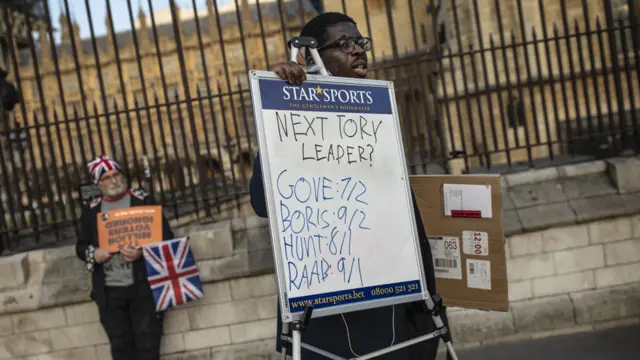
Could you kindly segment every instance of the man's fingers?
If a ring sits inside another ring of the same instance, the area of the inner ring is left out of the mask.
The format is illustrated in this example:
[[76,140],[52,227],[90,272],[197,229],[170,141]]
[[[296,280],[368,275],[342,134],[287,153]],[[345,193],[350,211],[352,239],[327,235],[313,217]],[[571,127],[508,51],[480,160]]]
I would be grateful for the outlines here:
[[275,69],[275,73],[283,80],[287,80],[286,73],[286,72],[283,67],[279,67]]
[[279,69],[275,68],[271,70],[277,75],[280,76],[279,71]]
[[288,65],[289,64],[283,64],[282,66],[277,68],[275,72],[282,79],[289,82],[292,86],[294,84],[292,71]]
[[290,61],[291,62],[281,63],[273,67],[272,71],[277,74],[279,78],[288,82],[292,85],[301,84],[306,80],[306,74],[302,66],[294,62]]
[[106,262],[110,260],[111,256],[111,254],[106,252],[100,251],[98,252],[96,252],[94,256],[95,256],[96,261],[101,264]]
[[296,83],[299,85],[301,85],[306,79],[306,74],[303,68],[301,67],[297,67],[295,70]]
[[290,84],[292,85],[296,84],[296,77],[295,70],[289,67],[287,69],[287,78]]

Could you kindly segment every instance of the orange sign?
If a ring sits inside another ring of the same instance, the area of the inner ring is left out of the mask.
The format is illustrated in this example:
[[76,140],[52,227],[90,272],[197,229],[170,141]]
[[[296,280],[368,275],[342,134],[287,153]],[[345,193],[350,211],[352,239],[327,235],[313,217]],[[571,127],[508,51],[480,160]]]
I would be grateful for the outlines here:
[[136,207],[97,213],[99,247],[107,250],[111,253],[119,252],[122,247],[128,246],[139,247],[147,244],[161,242],[163,237],[162,230],[162,210],[161,206],[141,206]]

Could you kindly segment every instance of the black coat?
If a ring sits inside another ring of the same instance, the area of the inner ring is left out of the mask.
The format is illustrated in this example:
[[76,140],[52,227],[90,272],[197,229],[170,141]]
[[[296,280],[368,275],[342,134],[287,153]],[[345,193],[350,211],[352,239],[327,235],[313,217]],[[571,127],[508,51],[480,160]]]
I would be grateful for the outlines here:
[[[88,246],[92,245],[97,249],[99,245],[98,240],[97,215],[101,210],[101,199],[97,200],[83,208],[77,236],[77,240],[75,248],[77,257],[81,260],[86,262],[85,253]],[[103,266],[96,263],[92,275],[92,284],[91,299],[95,301],[99,307],[106,305],[105,286],[105,276]],[[142,258],[133,263],[134,281],[135,290],[139,296],[151,296],[150,286],[147,279],[144,261]],[[132,190],[130,207],[156,205],[156,202],[142,190]],[[175,237],[169,226],[168,220],[162,215],[163,236],[163,240],[170,240]]]
[[[349,337],[354,351],[358,356],[390,346],[394,335],[391,324],[393,319],[395,327],[395,344],[408,340],[412,337],[405,322],[413,313],[423,311],[423,301],[413,303],[363,310],[344,314],[348,326],[349,334],[341,315],[326,316],[312,319],[302,336],[302,341],[307,344],[315,346],[339,356],[349,358],[354,357],[349,346]],[[420,214],[414,196],[413,201],[428,291],[435,295],[435,279],[431,251]],[[254,163],[253,172],[250,182],[250,198],[252,206],[257,216],[268,217],[259,153]],[[406,348],[375,359],[409,359],[409,352]],[[281,342],[279,337],[282,328],[280,307],[278,302],[277,332],[278,336],[276,346],[278,351],[281,352]],[[303,359],[325,359],[327,358],[303,350]]]

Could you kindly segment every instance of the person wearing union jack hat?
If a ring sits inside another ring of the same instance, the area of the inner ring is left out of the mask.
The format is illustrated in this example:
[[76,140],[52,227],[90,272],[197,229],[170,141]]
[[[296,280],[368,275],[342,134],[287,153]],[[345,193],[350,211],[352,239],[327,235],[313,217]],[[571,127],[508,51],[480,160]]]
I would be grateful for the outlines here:
[[[118,163],[105,154],[97,157],[86,165],[94,183],[99,187],[101,195],[83,209],[75,248],[78,258],[84,262],[87,268],[92,274],[92,286],[91,297],[98,307],[101,323],[109,339],[113,359],[124,360],[160,360],[160,344],[163,331],[163,314],[156,311],[155,304],[145,271],[145,266],[141,248],[124,247],[117,253],[112,253],[99,247],[98,236],[98,213],[138,206],[156,205],[152,197],[142,189],[131,189]],[[167,219],[163,215],[163,240],[174,239],[174,235],[169,225]]]

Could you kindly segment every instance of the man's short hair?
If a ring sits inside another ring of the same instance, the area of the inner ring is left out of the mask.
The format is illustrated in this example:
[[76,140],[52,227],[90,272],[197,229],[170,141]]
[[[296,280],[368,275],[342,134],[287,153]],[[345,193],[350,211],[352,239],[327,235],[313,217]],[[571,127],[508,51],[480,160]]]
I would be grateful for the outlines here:
[[336,12],[329,12],[318,15],[311,20],[302,28],[300,35],[302,37],[314,37],[318,43],[318,47],[324,46],[327,40],[326,35],[328,27],[344,22],[348,22],[357,25],[355,21],[350,17],[344,14]]

